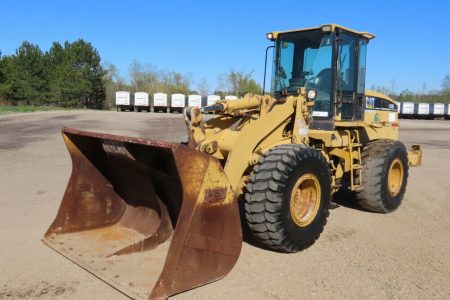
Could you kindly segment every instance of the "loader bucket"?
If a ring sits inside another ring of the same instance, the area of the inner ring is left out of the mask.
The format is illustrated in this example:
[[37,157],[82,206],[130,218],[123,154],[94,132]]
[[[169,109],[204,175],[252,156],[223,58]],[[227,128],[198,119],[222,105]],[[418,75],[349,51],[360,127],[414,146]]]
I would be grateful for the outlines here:
[[42,240],[45,244],[131,298],[165,299],[169,296],[222,278],[231,270],[238,258],[242,243],[242,234],[236,197],[218,160],[198,151],[180,144],[89,132],[63,128],[62,133],[72,160],[72,173],[56,217]]

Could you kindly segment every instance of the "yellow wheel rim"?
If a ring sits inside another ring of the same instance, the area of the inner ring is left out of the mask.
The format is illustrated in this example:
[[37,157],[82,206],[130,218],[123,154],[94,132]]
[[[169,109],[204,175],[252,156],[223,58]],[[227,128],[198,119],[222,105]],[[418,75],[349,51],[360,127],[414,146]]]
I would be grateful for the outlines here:
[[313,221],[317,214],[320,205],[321,197],[321,190],[319,181],[316,176],[310,173],[308,173],[301,176],[297,181],[292,191],[290,204],[290,208],[291,216],[293,220],[298,226],[303,227],[307,226]]
[[390,195],[394,197],[399,194],[400,191],[402,186],[403,181],[404,171],[402,162],[400,158],[396,158],[391,164],[388,174],[388,188]]

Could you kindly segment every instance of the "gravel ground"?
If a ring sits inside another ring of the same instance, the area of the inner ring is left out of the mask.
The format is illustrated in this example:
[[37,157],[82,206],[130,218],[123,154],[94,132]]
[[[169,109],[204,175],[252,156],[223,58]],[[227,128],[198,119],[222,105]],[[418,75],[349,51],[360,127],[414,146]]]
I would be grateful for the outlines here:
[[[241,255],[234,269],[223,280],[177,295],[173,299],[296,299],[301,298],[330,299],[392,298],[409,299],[450,299],[450,220],[448,216],[450,205],[447,197],[450,192],[450,121],[431,121],[401,120],[400,138],[407,145],[419,143],[425,146],[423,166],[411,169],[407,190],[403,204],[395,213],[384,215],[363,211],[347,199],[340,199],[340,206],[332,210],[325,231],[315,245],[305,251],[294,254],[282,254],[264,250],[244,242]],[[172,141],[185,140],[184,123],[180,114],[128,113],[86,111],[54,111],[0,115],[0,233],[1,241],[0,276],[0,299],[30,298],[87,299],[127,299],[123,295],[42,244],[40,240],[55,216],[71,171],[71,162],[60,133],[61,126]]]

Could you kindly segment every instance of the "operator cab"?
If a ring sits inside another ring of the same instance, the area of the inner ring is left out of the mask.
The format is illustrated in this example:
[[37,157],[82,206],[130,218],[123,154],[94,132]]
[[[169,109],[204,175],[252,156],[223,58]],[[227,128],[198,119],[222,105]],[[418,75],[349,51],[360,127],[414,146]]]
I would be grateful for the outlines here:
[[364,105],[366,58],[366,50],[369,40],[375,36],[366,32],[359,32],[332,24],[313,28],[281,32],[271,32],[267,34],[268,39],[275,42],[275,50],[271,93],[276,98],[281,98],[291,95],[298,95],[300,89],[305,87],[309,100],[313,101],[311,129],[334,130],[334,121],[354,121],[363,120],[364,112]]

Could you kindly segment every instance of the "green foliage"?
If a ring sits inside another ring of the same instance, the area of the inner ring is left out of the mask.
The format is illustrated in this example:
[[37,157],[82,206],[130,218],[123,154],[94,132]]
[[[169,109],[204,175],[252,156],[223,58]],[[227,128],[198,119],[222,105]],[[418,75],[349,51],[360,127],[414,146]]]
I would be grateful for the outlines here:
[[[0,57],[0,101],[18,105],[22,104],[58,107],[95,108],[95,109],[110,108],[114,106],[115,91],[124,90],[135,92],[142,91],[152,94],[157,92],[191,94],[199,93],[205,95],[210,91],[206,78],[199,80],[196,87],[192,87],[191,76],[174,71],[160,70],[150,64],[144,65],[135,60],[129,67],[129,82],[120,76],[118,69],[113,63],[105,63],[102,67],[100,55],[97,50],[89,43],[80,39],[76,41],[62,43],[54,42],[49,50],[44,52],[37,45],[24,41],[16,51],[14,55]],[[431,102],[450,103],[450,75],[446,75],[443,79],[441,85],[441,90],[426,92],[426,83],[423,84],[421,93],[415,93],[409,90],[404,90],[397,94],[395,80],[393,80],[391,89],[381,86],[373,85],[371,89],[391,96],[394,100],[404,102]],[[231,94],[238,96],[242,96],[247,93],[262,94],[262,87],[252,78],[253,72],[231,70],[218,78],[218,86],[213,93],[224,97]]]
[[190,79],[186,76],[178,72],[174,71],[170,72],[163,72],[162,80],[160,89],[170,94],[178,93],[182,93],[184,94],[189,93],[190,83]]
[[228,94],[222,90],[216,90],[212,93],[215,95],[221,96],[219,97],[223,98]]
[[129,84],[120,76],[117,67],[111,63],[107,63],[104,65],[105,73],[104,78],[107,101],[111,108],[114,104],[115,92],[123,90],[133,92],[145,92],[152,94],[159,92],[170,94],[179,93],[186,94],[190,93],[191,80],[189,76],[175,71],[159,70],[155,67],[149,64],[143,65],[136,60],[131,63],[128,71],[130,80]]
[[450,103],[450,75],[446,75],[443,79],[441,85],[441,90],[427,91],[425,90],[426,85],[424,82],[422,90],[420,93],[415,93],[407,89],[403,90],[398,94],[394,93],[386,87],[382,86],[378,86],[372,85],[371,89],[389,96],[396,101],[401,102],[412,102],[417,103],[421,102],[430,103]]
[[223,75],[219,78],[220,84],[219,84],[227,90],[222,93],[232,94],[238,96],[242,96],[248,93],[261,94],[262,90],[261,86],[252,78],[253,72],[236,71],[232,68],[229,72]]
[[19,112],[28,112],[43,111],[60,110],[64,110],[68,108],[55,107],[47,106],[43,106],[23,105],[17,105],[15,106],[0,106],[0,114],[12,113]]
[[69,107],[103,108],[105,100],[105,88],[103,80],[105,73],[100,64],[100,57],[97,51],[91,44],[80,39],[71,43],[67,41],[62,45],[56,41],[45,54],[38,46],[25,41],[16,51],[15,55],[5,56],[0,60],[0,97],[15,104],[24,103],[31,105],[45,105]]
[[413,102],[415,98],[415,94],[407,89],[405,90],[404,90],[396,97],[396,101],[403,102]]
[[1,61],[3,69],[2,74],[3,79],[1,83],[0,90],[3,98],[12,100],[14,102],[21,100],[24,100],[28,104],[38,104],[40,100],[45,97],[46,90],[45,65],[43,59],[43,53],[38,46],[25,41],[16,51],[15,55],[2,57]]
[[242,90],[243,94],[250,93],[256,94],[260,94],[262,93],[262,89],[260,85],[256,83],[257,82],[253,79],[249,79],[249,80],[243,83]]
[[443,79],[441,86],[442,90],[442,94],[446,95],[448,98],[450,95],[450,75],[446,75]]
[[[115,94],[116,91],[124,90],[132,92],[146,92],[150,94],[161,92],[169,94],[179,93],[184,94],[198,94],[206,96],[210,91],[206,78],[202,78],[197,82],[196,87],[192,86],[191,76],[174,71],[160,70],[150,64],[144,65],[135,60],[130,65],[128,71],[130,80],[128,85],[119,74],[117,67],[111,63],[104,64],[105,73],[104,80],[106,88],[106,96],[110,107],[113,106]],[[231,94],[239,96],[249,93],[262,94],[262,87],[252,78],[252,72],[247,72],[230,70],[230,72],[221,75],[219,79],[219,87],[212,93],[224,97]]]
[[126,84],[124,79],[120,75],[117,67],[113,64],[109,62],[106,62],[103,67],[105,73],[103,77],[103,81],[105,86],[106,102],[105,107],[112,108],[115,104],[115,91],[128,90],[132,88]]

